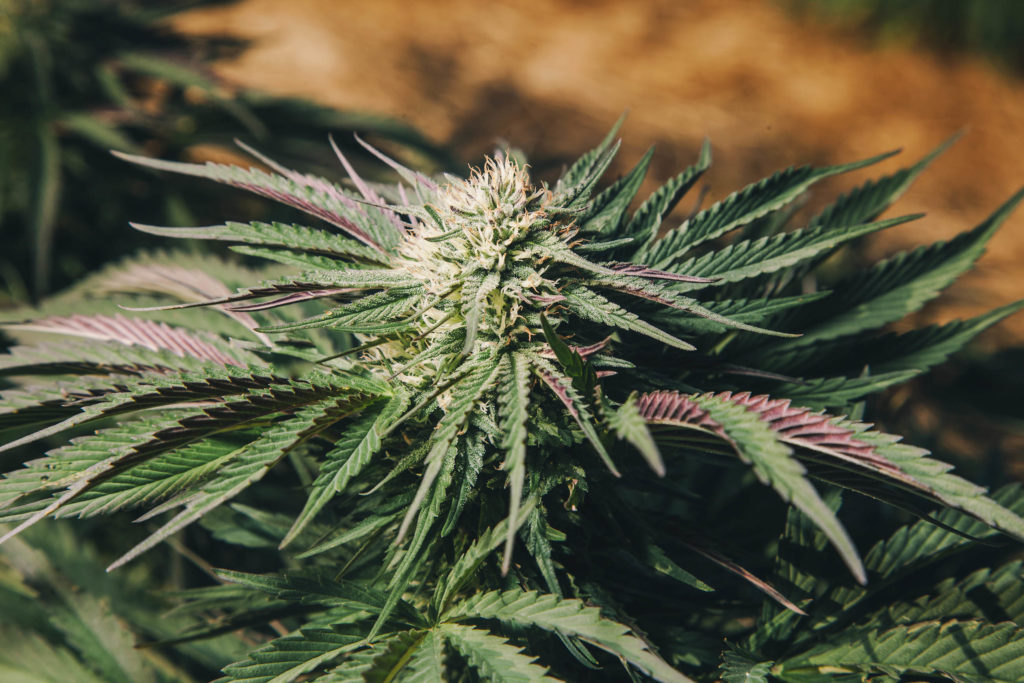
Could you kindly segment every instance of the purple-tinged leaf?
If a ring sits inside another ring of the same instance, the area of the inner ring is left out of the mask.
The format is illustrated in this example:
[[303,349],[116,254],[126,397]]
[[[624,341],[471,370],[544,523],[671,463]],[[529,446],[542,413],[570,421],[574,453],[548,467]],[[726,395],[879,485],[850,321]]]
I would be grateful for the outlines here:
[[683,545],[730,572],[746,581],[764,593],[784,607],[801,616],[807,616],[807,613],[786,597],[767,581],[758,577],[738,563],[708,546],[693,539],[679,539]]
[[[206,178],[252,192],[296,208],[340,228],[361,242],[381,252],[387,253],[367,232],[342,213],[342,209],[357,211],[358,204],[338,187],[324,180],[289,170],[288,175],[267,173],[254,168],[244,169],[238,166],[213,163],[195,164],[162,160],[116,152],[111,153],[129,162],[159,170]],[[253,149],[246,150],[265,163],[269,161]],[[316,201],[300,194],[303,190]],[[272,167],[287,170],[273,163]]]
[[739,406],[756,415],[767,424],[781,442],[797,448],[803,458],[816,458],[843,468],[851,473],[861,472],[870,478],[877,479],[935,502],[960,510],[1001,531],[1019,539],[1024,539],[1024,520],[986,496],[984,489],[950,473],[951,465],[927,457],[928,451],[899,443],[899,437],[869,430],[871,425],[792,405],[789,399],[775,399],[768,396],[726,392],[716,394],[688,395],[666,391],[643,394],[639,402],[641,414],[651,423],[705,429],[728,439],[723,428],[697,401],[715,401]]
[[[396,288],[417,285],[417,281],[391,270],[356,270],[335,272],[317,271],[295,277],[321,277],[320,281],[313,281],[285,279],[255,287],[242,289],[235,293],[202,300],[194,300],[179,304],[144,307],[123,307],[127,310],[144,311],[172,310],[214,305],[229,304],[258,298],[323,292],[324,290],[347,291]],[[285,301],[281,298],[273,300],[271,307],[302,301],[310,297],[299,297]],[[232,306],[222,309],[231,312],[238,307]],[[247,315],[244,313],[236,313],[233,315]]]
[[681,296],[670,290],[638,280],[624,282],[606,281],[598,281],[596,284],[609,289],[664,305],[730,327],[745,331],[777,337],[790,338],[799,337],[799,334],[775,331],[741,322],[713,312],[698,304],[696,300]]
[[[799,509],[824,533],[840,555],[857,581],[863,585],[867,579],[862,561],[851,538],[832,510],[822,499],[806,476],[806,469],[796,456],[786,439],[782,439],[771,423],[763,420],[760,412],[748,410],[742,401],[743,395],[734,396],[728,393],[685,396],[662,391],[669,399],[653,414],[666,413],[661,417],[669,417],[668,423],[676,426],[694,428],[694,423],[707,425],[702,430],[719,436],[730,445],[740,459],[751,466],[761,482],[772,487],[784,501]],[[649,414],[645,410],[646,396],[641,399],[641,415]],[[684,421],[672,421],[671,416],[676,413],[684,417]],[[682,401],[673,401],[678,396]]]
[[352,288],[334,288],[293,293],[269,301],[251,304],[234,305],[225,307],[228,310],[235,312],[246,312],[267,310],[304,301],[351,292],[356,290]]
[[[335,200],[350,210],[365,214],[364,210],[357,199],[347,196],[333,183],[322,178],[308,174],[304,174],[284,167],[240,141],[235,139],[236,144],[244,150],[282,175],[300,186],[304,185]],[[392,225],[397,228],[399,237],[405,236],[397,215],[385,201],[366,184],[342,154],[334,141],[333,136],[328,136],[332,148],[342,163],[346,172],[364,198],[378,208]],[[367,244],[379,249],[377,244],[363,241]],[[368,239],[374,242],[367,234]]]
[[644,265],[628,263],[613,263],[604,265],[611,270],[623,275],[628,275],[653,279],[660,279],[691,283],[704,284],[714,283],[720,279],[715,277],[709,278],[676,273],[650,268]]
[[[584,359],[600,351],[606,347],[612,338],[607,336],[605,339],[599,342],[585,346],[567,345],[569,349],[577,354]],[[553,359],[557,358],[555,351],[549,347],[540,349],[537,353],[541,356],[546,358]]]
[[[222,282],[202,270],[146,262],[132,264],[107,275],[99,282],[98,288],[103,292],[122,292],[131,293],[150,292],[169,295],[196,305],[206,305],[201,303],[231,295],[231,290]],[[249,330],[265,344],[270,345],[269,339],[264,335],[254,330],[259,326],[253,317],[243,312],[236,312],[222,306],[222,312]]]
[[554,294],[556,295],[529,295],[528,300],[541,305],[551,305],[566,300],[565,296]]
[[335,142],[333,136],[329,136],[330,145],[353,183],[366,200],[381,209],[388,222],[395,228],[399,238],[403,238],[405,234],[402,223],[395,212],[386,206],[386,202],[365,182],[348,161]]
[[[741,393],[721,392],[704,395],[740,405],[752,412],[758,413],[760,418],[771,426],[781,441],[827,454],[868,469],[902,480],[909,485],[924,490],[928,489],[902,473],[899,467],[876,452],[874,447],[857,439],[858,431],[835,424],[838,418],[819,411],[793,406],[789,399],[774,399],[766,395],[752,395],[748,392]],[[650,422],[660,424],[687,424],[705,428],[725,437],[725,433],[721,425],[711,419],[707,411],[696,403],[691,396],[668,391],[660,391],[641,395],[639,402],[640,413]]]
[[[357,135],[353,135],[357,142],[365,149],[377,158],[397,172],[400,176],[408,180],[411,184],[415,185],[419,184],[424,186],[428,190],[432,192],[438,190],[438,185],[427,176],[419,172],[410,169],[384,154]],[[400,191],[403,189],[399,186]]]
[[549,363],[539,358],[534,358],[535,369],[537,374],[566,407],[567,411],[580,427],[586,437],[611,473],[618,478],[622,475],[615,466],[591,421],[591,415],[578,393],[573,387],[570,378],[562,375]]
[[190,357],[219,364],[244,367],[243,363],[227,354],[213,344],[179,328],[172,327],[163,322],[125,317],[119,314],[114,316],[97,315],[87,316],[75,314],[67,317],[53,316],[32,321],[8,326],[12,329],[60,334],[106,341],[113,341],[128,345],[139,345],[151,350],[167,350],[180,357]]

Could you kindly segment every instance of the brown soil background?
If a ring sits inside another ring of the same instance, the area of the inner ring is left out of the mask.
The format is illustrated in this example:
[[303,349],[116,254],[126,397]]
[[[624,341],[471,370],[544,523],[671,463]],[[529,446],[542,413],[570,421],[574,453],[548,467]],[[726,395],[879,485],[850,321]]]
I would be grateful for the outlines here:
[[[252,40],[252,47],[234,60],[218,64],[217,71],[227,81],[277,94],[305,96],[345,110],[368,111],[401,118],[469,160],[477,160],[500,140],[509,141],[535,159],[570,160],[596,143],[622,111],[630,110],[616,173],[628,169],[652,142],[659,147],[650,177],[661,181],[694,159],[702,138],[710,137],[716,162],[708,177],[711,197],[718,198],[788,164],[838,164],[902,146],[904,153],[897,159],[819,187],[809,201],[812,206],[865,179],[915,161],[958,130],[968,134],[925,173],[895,208],[899,213],[927,212],[927,218],[890,231],[867,246],[873,257],[932,240],[948,238],[980,221],[1024,183],[1024,80],[1015,80],[979,58],[944,59],[932,53],[869,45],[860,37],[795,18],[768,0],[688,0],[475,2],[466,0],[348,2],[325,0],[244,0],[238,4],[191,12],[175,20],[177,28],[195,34],[225,32]],[[1023,297],[1024,211],[1008,220],[977,268],[924,315],[932,321],[964,317]],[[990,345],[1024,342],[1024,314],[985,336]]]

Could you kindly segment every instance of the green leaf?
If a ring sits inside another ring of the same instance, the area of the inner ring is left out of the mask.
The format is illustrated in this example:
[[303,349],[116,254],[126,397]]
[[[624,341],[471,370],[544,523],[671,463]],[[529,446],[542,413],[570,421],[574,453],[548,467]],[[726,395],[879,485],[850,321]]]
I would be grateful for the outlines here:
[[346,429],[344,433],[335,443],[335,447],[324,456],[325,462],[312,486],[302,512],[298,516],[288,533],[281,542],[282,549],[292,542],[333,497],[345,491],[348,485],[369,463],[382,447],[382,436],[408,405],[408,393],[400,390],[377,412],[364,415]]
[[132,467],[85,492],[75,501],[65,504],[55,517],[77,516],[86,517],[109,514],[119,510],[152,505],[187,490],[192,489],[200,482],[212,477],[233,458],[236,445],[226,440],[206,439]]
[[[93,420],[149,408],[172,405],[190,400],[201,400],[247,393],[253,389],[281,384],[289,384],[288,380],[271,376],[258,376],[233,368],[226,367],[214,369],[209,368],[199,372],[137,378],[120,378],[116,385],[106,378],[96,385],[108,385],[106,391],[99,391],[85,383],[85,388],[90,389],[79,403],[84,407],[73,416],[0,446],[0,452],[30,443]],[[15,410],[34,407],[34,401],[22,400],[15,404]],[[67,400],[67,394],[58,390],[55,394]]]
[[1022,599],[1024,590],[1021,561],[1017,560],[996,568],[984,567],[959,580],[955,577],[944,579],[934,586],[930,593],[909,602],[910,594],[902,600],[877,611],[864,621],[874,626],[887,626],[953,618],[982,620],[996,618],[1002,621],[1012,621],[1018,626],[1022,626]]
[[899,443],[899,437],[865,430],[863,426],[851,421],[837,421],[836,425],[841,428],[862,430],[857,435],[857,440],[868,445],[920,485],[927,496],[932,497],[947,506],[963,511],[988,525],[1020,540],[1024,540],[1024,519],[985,495],[985,489],[949,472],[951,465],[926,457],[928,451]]
[[258,258],[284,265],[306,269],[325,270],[354,268],[352,264],[329,256],[273,247],[260,247],[245,245],[233,245],[229,247],[230,251],[246,256]]
[[12,683],[109,683],[109,679],[102,678],[87,664],[81,661],[72,651],[48,641],[44,636],[29,632],[23,632],[12,628],[0,627],[0,635],[6,644],[0,654],[0,679]]
[[884,372],[911,369],[924,370],[941,363],[957,352],[983,331],[1024,308],[1024,299],[998,308],[988,313],[966,320],[958,320],[942,325],[934,325],[898,335],[885,335],[875,343],[878,349],[885,347],[889,349],[888,358],[883,358],[880,352],[872,366],[876,372]]
[[330,399],[298,411],[295,417],[286,420],[263,432],[257,439],[243,447],[233,461],[222,470],[217,477],[206,483],[184,502],[184,509],[159,529],[113,563],[109,569],[113,570],[131,560],[237,495],[264,476],[271,468],[291,451],[355,408],[348,397]]
[[365,645],[366,641],[362,637],[327,628],[310,628],[275,640],[265,646],[250,653],[248,660],[231,664],[223,670],[226,676],[223,680],[241,683],[288,683],[307,673]]
[[846,637],[841,636],[777,664],[780,674],[808,667],[848,668],[867,673],[946,675],[956,680],[978,683],[1016,683],[1024,678],[1024,631],[1012,623],[990,624],[973,621],[929,622],[884,629],[855,629]]
[[618,120],[600,144],[577,160],[559,179],[554,189],[554,196],[551,202],[553,206],[561,209],[574,210],[582,205],[616,154],[621,143],[614,139],[625,119],[625,113]]
[[[918,214],[865,224],[845,227],[841,232],[830,226],[818,226],[755,239],[736,242],[722,248],[671,266],[673,271],[699,277],[716,278],[715,285],[737,282],[789,268],[832,251],[837,247],[851,240],[919,218],[924,214]],[[674,290],[683,291],[706,287],[709,285],[680,283],[673,286]]]
[[817,169],[808,166],[786,169],[741,190],[701,212],[669,232],[660,239],[647,245],[634,256],[634,262],[648,264],[655,268],[664,269],[675,264],[691,249],[745,225],[787,205],[801,195],[806,189],[823,178],[858,169],[878,162],[894,154],[888,153],[865,160],[848,164]]
[[104,681],[130,683],[143,683],[157,680],[157,676],[135,647],[135,638],[110,610],[109,606],[102,603],[94,595],[74,594],[67,592],[66,597],[67,611],[58,611],[50,621],[63,634],[66,641],[74,647],[85,662],[101,673]]
[[803,335],[797,344],[811,344],[869,329],[875,329],[917,310],[973,265],[983,252],[987,242],[1024,197],[1022,189],[973,230],[961,234],[948,242],[940,242],[898,255],[859,272],[832,287],[833,295],[804,311],[802,318],[813,322],[802,330]]
[[613,327],[642,334],[672,347],[688,351],[695,349],[692,345],[642,320],[637,316],[583,285],[570,285],[564,289],[562,293],[573,314],[582,318]]
[[[177,420],[188,415],[189,411],[177,410],[166,412],[163,416],[129,420],[119,426],[97,431],[94,435],[74,440],[69,444],[53,450],[45,457],[26,463],[26,467],[9,473],[0,482],[0,508],[8,509],[2,517],[6,521],[25,519],[22,510],[36,512],[40,507],[32,507],[32,502],[9,509],[15,504],[28,498],[38,503],[40,495],[64,488],[72,484],[91,468],[116,454],[125,453],[139,443],[150,439],[164,427],[177,423]],[[81,495],[86,496],[91,492],[85,491]],[[56,515],[61,510],[52,510]]]
[[[963,549],[971,545],[975,540],[983,541],[997,534],[995,530],[982,521],[962,514],[954,509],[945,509],[935,515],[935,523],[929,520],[923,520],[899,528],[886,539],[877,543],[865,556],[865,564],[871,575],[883,579],[893,578],[931,559],[942,557],[956,549]],[[993,494],[993,500],[1017,515],[1024,514],[1024,497],[1021,493],[1020,484],[1011,484]],[[863,589],[844,590],[840,587],[839,592],[846,596],[863,595]],[[848,598],[840,598],[840,604],[847,606],[852,604]]]
[[452,400],[445,415],[438,424],[431,438],[430,449],[424,461],[426,468],[415,496],[400,526],[396,543],[401,541],[418,512],[441,468],[450,447],[470,414],[476,407],[485,392],[492,387],[498,376],[501,365],[498,359],[492,357],[479,360],[452,389]]
[[789,398],[805,407],[815,409],[834,407],[844,407],[870,394],[879,392],[886,388],[903,383],[920,373],[916,369],[874,374],[866,374],[850,377],[819,377],[778,384],[771,389],[772,396]]
[[826,225],[836,229],[875,220],[880,214],[902,195],[923,170],[958,139],[960,135],[956,135],[940,145],[916,164],[890,175],[868,181],[848,194],[841,196],[810,220],[809,226]]
[[510,568],[515,534],[518,527],[519,513],[526,471],[526,447],[529,399],[532,380],[529,361],[517,353],[507,355],[502,372],[501,387],[498,400],[500,423],[503,434],[501,447],[506,455],[502,467],[508,477],[510,502],[502,566],[502,573],[507,574]]
[[315,270],[298,275],[268,281],[259,286],[239,289],[235,294],[185,303],[161,306],[130,308],[134,311],[167,311],[221,304],[231,304],[258,298],[303,293],[316,293],[322,290],[342,289],[363,290],[381,289],[386,290],[404,290],[419,287],[421,283],[407,274],[399,270],[383,269],[336,269],[332,270]]
[[374,514],[350,526],[344,526],[311,548],[297,555],[298,559],[304,559],[365,538],[392,524],[396,524],[404,513],[404,509],[411,500],[411,495],[399,497],[394,503],[394,507],[402,509],[390,512],[392,505],[386,506],[387,510],[377,509]]
[[751,653],[738,648],[730,647],[724,651],[721,669],[722,682],[727,683],[769,683],[769,677],[773,663],[769,661],[763,661]]
[[530,359],[535,368],[536,373],[563,404],[569,414],[580,428],[586,438],[613,475],[617,477],[621,476],[610,456],[593,423],[593,419],[587,401],[581,396],[573,385],[572,380],[558,371],[553,365],[542,358],[536,356]]
[[[152,392],[149,386],[141,402],[130,400],[118,403],[107,414],[144,408],[148,402],[178,404],[185,397],[223,394],[256,387],[257,391],[236,401],[215,403],[209,407],[194,408],[183,416],[180,412],[147,424],[141,432],[133,424],[125,431],[117,429],[82,439],[62,451],[71,455],[76,467],[62,477],[42,476],[43,489],[67,489],[6,534],[5,539],[13,536],[77,499],[100,483],[125,472],[133,466],[180,447],[221,432],[266,421],[283,411],[305,408],[330,396],[336,405],[328,414],[344,405],[358,406],[367,399],[341,391],[340,377],[331,377],[329,383],[319,385],[306,381],[279,381],[265,386],[244,377],[235,377],[230,381],[182,382],[179,375],[161,391]],[[0,488],[0,499],[6,498],[8,504],[24,492],[23,481]],[[233,472],[244,458],[224,457],[231,462],[221,473]],[[39,469],[49,469],[48,460],[42,460]],[[158,508],[147,515],[158,514],[162,509]],[[112,440],[115,448],[107,451]]]
[[[349,680],[363,683],[391,683],[397,680],[406,680],[404,673],[411,660],[419,649],[424,640],[432,634],[428,631],[408,631],[397,635],[382,642],[376,642],[373,646],[373,657],[369,662],[369,666],[361,671],[359,676]],[[328,680],[345,680],[340,678],[336,669]]]
[[476,286],[464,285],[463,300],[463,312],[466,330],[466,334],[462,354],[467,355],[473,350],[478,330],[486,305],[488,296],[500,286],[501,278],[499,272],[489,272],[481,278],[470,280],[471,284]]
[[[719,301],[702,301],[701,304],[705,309],[722,318],[751,325],[756,325],[768,320],[773,316],[793,308],[808,305],[828,295],[828,291],[785,297],[767,297],[743,299],[726,299]],[[720,334],[734,328],[727,323],[692,315],[689,311],[664,308],[652,314],[651,319],[685,333],[711,335]]]
[[529,499],[517,512],[516,518],[511,516],[479,534],[473,542],[453,563],[447,575],[440,583],[434,597],[433,604],[435,611],[442,612],[448,607],[451,600],[466,584],[498,545],[507,538],[509,531],[514,534],[531,515],[535,507],[535,500]]
[[[450,449],[441,457],[441,464],[423,509],[419,512],[415,531],[388,583],[388,594],[387,601],[371,629],[369,637],[373,638],[381,631],[392,612],[401,603],[401,599],[416,574],[424,569],[425,559],[438,537],[434,531],[434,524],[447,500],[447,492],[452,482],[455,458],[454,449]],[[397,551],[397,543],[391,547]]]
[[[617,235],[623,223],[630,204],[639,190],[645,176],[654,152],[653,146],[629,173],[618,180],[594,198],[589,204],[587,217],[580,220],[582,231],[599,235]],[[600,245],[601,241],[592,244]]]
[[489,446],[497,430],[489,416],[478,414],[471,415],[464,435],[453,448],[455,457],[452,478],[456,486],[450,497],[447,514],[440,532],[442,536],[456,534],[462,514],[471,500],[479,500],[479,491],[477,487],[484,465],[485,458],[490,454]]
[[801,372],[805,374],[818,373],[842,373],[857,372],[867,365],[874,374],[912,370],[923,371],[942,362],[962,348],[980,333],[1024,307],[1024,301],[1009,304],[969,320],[957,320],[941,325],[933,325],[902,333],[892,333],[875,336],[861,334],[825,341],[812,345],[798,345],[791,349],[780,349],[771,354],[755,353],[749,355],[739,362],[783,373]]
[[45,118],[37,122],[36,139],[38,144],[37,165],[31,186],[33,190],[30,226],[30,236],[32,240],[34,261],[33,266],[33,293],[38,297],[46,293],[49,286],[51,255],[60,204],[62,177],[62,151],[55,126]]
[[446,663],[444,638],[435,630],[431,630],[427,634],[409,660],[402,679],[402,683],[445,683],[447,670]]
[[656,655],[644,641],[632,634],[629,628],[615,621],[602,617],[599,609],[585,606],[582,601],[515,589],[504,591],[494,591],[480,594],[454,606],[442,617],[446,621],[457,621],[461,619],[493,619],[516,628],[533,627],[568,636],[576,636],[627,661],[645,674],[664,683],[690,683],[690,679],[677,671]]
[[615,432],[619,439],[624,439],[628,441],[637,449],[654,472],[659,476],[665,476],[666,470],[661,454],[647,426],[647,421],[640,413],[636,404],[637,392],[633,392],[618,409],[608,414],[608,425]]
[[676,564],[662,549],[652,543],[648,542],[643,544],[644,548],[643,559],[647,565],[656,571],[670,577],[679,582],[703,592],[714,592],[713,588]]
[[484,679],[501,683],[544,681],[555,681],[560,680],[547,675],[548,668],[535,663],[536,658],[522,653],[522,647],[516,647],[503,638],[470,626],[455,624],[442,624],[438,630],[451,645],[462,654]]
[[657,236],[659,226],[680,200],[701,177],[711,164],[711,148],[710,141],[705,139],[701,147],[697,162],[674,177],[653,193],[637,210],[624,230],[624,234],[633,236],[638,242],[647,241],[632,259],[637,263],[645,262],[644,258]]
[[248,223],[228,222],[223,225],[203,227],[162,227],[131,223],[133,227],[143,232],[166,237],[222,241],[291,249],[343,259],[346,258],[384,264],[380,252],[351,239],[322,230],[295,224],[252,222]]
[[[389,597],[381,591],[367,586],[362,582],[338,578],[330,568],[319,567],[300,571],[287,572],[283,574],[257,574],[221,569],[216,570],[216,576],[223,581],[235,584],[291,602],[328,607],[345,607],[356,611],[374,614],[383,611]],[[424,622],[420,614],[405,601],[399,601],[397,624],[409,626],[422,626]]]

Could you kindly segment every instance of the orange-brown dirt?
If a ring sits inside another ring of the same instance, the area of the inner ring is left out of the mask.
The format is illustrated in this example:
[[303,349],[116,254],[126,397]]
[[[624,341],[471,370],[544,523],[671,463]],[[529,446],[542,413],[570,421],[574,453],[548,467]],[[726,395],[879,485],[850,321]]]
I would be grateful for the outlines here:
[[[896,207],[902,213],[926,211],[926,219],[890,231],[867,246],[873,256],[952,235],[977,223],[1024,183],[1024,85],[979,59],[945,60],[933,54],[867,46],[861,38],[792,18],[777,3],[746,0],[643,0],[625,1],[521,0],[514,2],[376,0],[362,3],[326,0],[244,0],[234,5],[192,12],[177,19],[176,27],[191,33],[228,32],[255,41],[238,59],[217,65],[226,80],[274,93],[309,97],[343,109],[375,112],[404,119],[470,161],[489,151],[498,139],[508,140],[535,158],[566,160],[593,145],[624,110],[630,110],[616,172],[626,170],[653,141],[659,148],[651,176],[661,180],[693,159],[703,137],[711,138],[716,162],[708,177],[713,198],[789,164],[845,162],[902,146],[904,153],[897,159],[821,187],[810,200],[812,205],[859,181],[916,160],[951,135],[966,128],[967,135],[928,170]],[[1023,297],[1024,211],[1009,219],[977,269],[926,315],[942,320],[969,315]],[[1019,315],[986,339],[1003,343],[1024,341],[1024,315]]]

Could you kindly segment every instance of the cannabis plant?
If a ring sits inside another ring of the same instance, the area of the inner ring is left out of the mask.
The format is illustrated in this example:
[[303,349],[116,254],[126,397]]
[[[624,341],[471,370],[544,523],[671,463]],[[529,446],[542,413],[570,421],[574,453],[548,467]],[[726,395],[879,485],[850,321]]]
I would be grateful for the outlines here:
[[[850,242],[915,217],[876,220],[931,159],[858,187],[791,230],[792,206],[816,181],[875,163],[889,154],[842,166],[788,168],[681,220],[671,211],[710,165],[707,143],[692,165],[635,206],[652,152],[606,187],[600,182],[618,148],[614,131],[552,184],[538,182],[518,154],[500,151],[464,178],[415,173],[371,149],[401,177],[394,186],[366,182],[339,151],[348,184],[291,170],[255,152],[259,167],[190,164],[118,155],[147,168],[205,178],[282,202],[317,219],[315,225],[237,221],[199,228],[134,227],[160,236],[228,242],[245,262],[159,253],[110,268],[5,328],[25,339],[0,365],[20,386],[4,393],[3,450],[26,453],[27,462],[0,481],[0,513],[7,542],[47,518],[107,516],[88,558],[118,549],[111,571],[150,566],[152,585],[196,586],[176,594],[193,624],[173,638],[151,624],[142,631],[182,664],[161,677],[209,676],[186,647],[213,635],[241,634],[220,652],[225,681],[614,680],[896,680],[905,674],[1014,682],[1024,677],[1024,611],[1020,562],[990,567],[1008,555],[997,534],[1024,540],[1024,496],[1012,486],[991,497],[924,452],[861,421],[865,398],[939,363],[1022,302],[976,318],[894,334],[883,328],[925,304],[972,264],[1024,191],[961,236],[836,277],[827,259]],[[86,620],[58,572],[27,571],[24,545],[6,551],[17,585],[54,598],[55,625],[25,619],[17,642],[47,643],[64,660],[109,677],[116,655],[62,626]],[[166,566],[176,552],[192,559],[215,583],[169,578]],[[839,510],[845,490],[893,505],[888,518],[850,495],[846,508],[871,525],[843,525]],[[43,540],[34,567],[57,566],[76,541]],[[122,601],[109,600],[106,620],[143,623]],[[140,510],[144,534],[117,525],[127,509]],[[848,527],[874,547],[863,557]],[[879,540],[909,514],[922,518]]]

